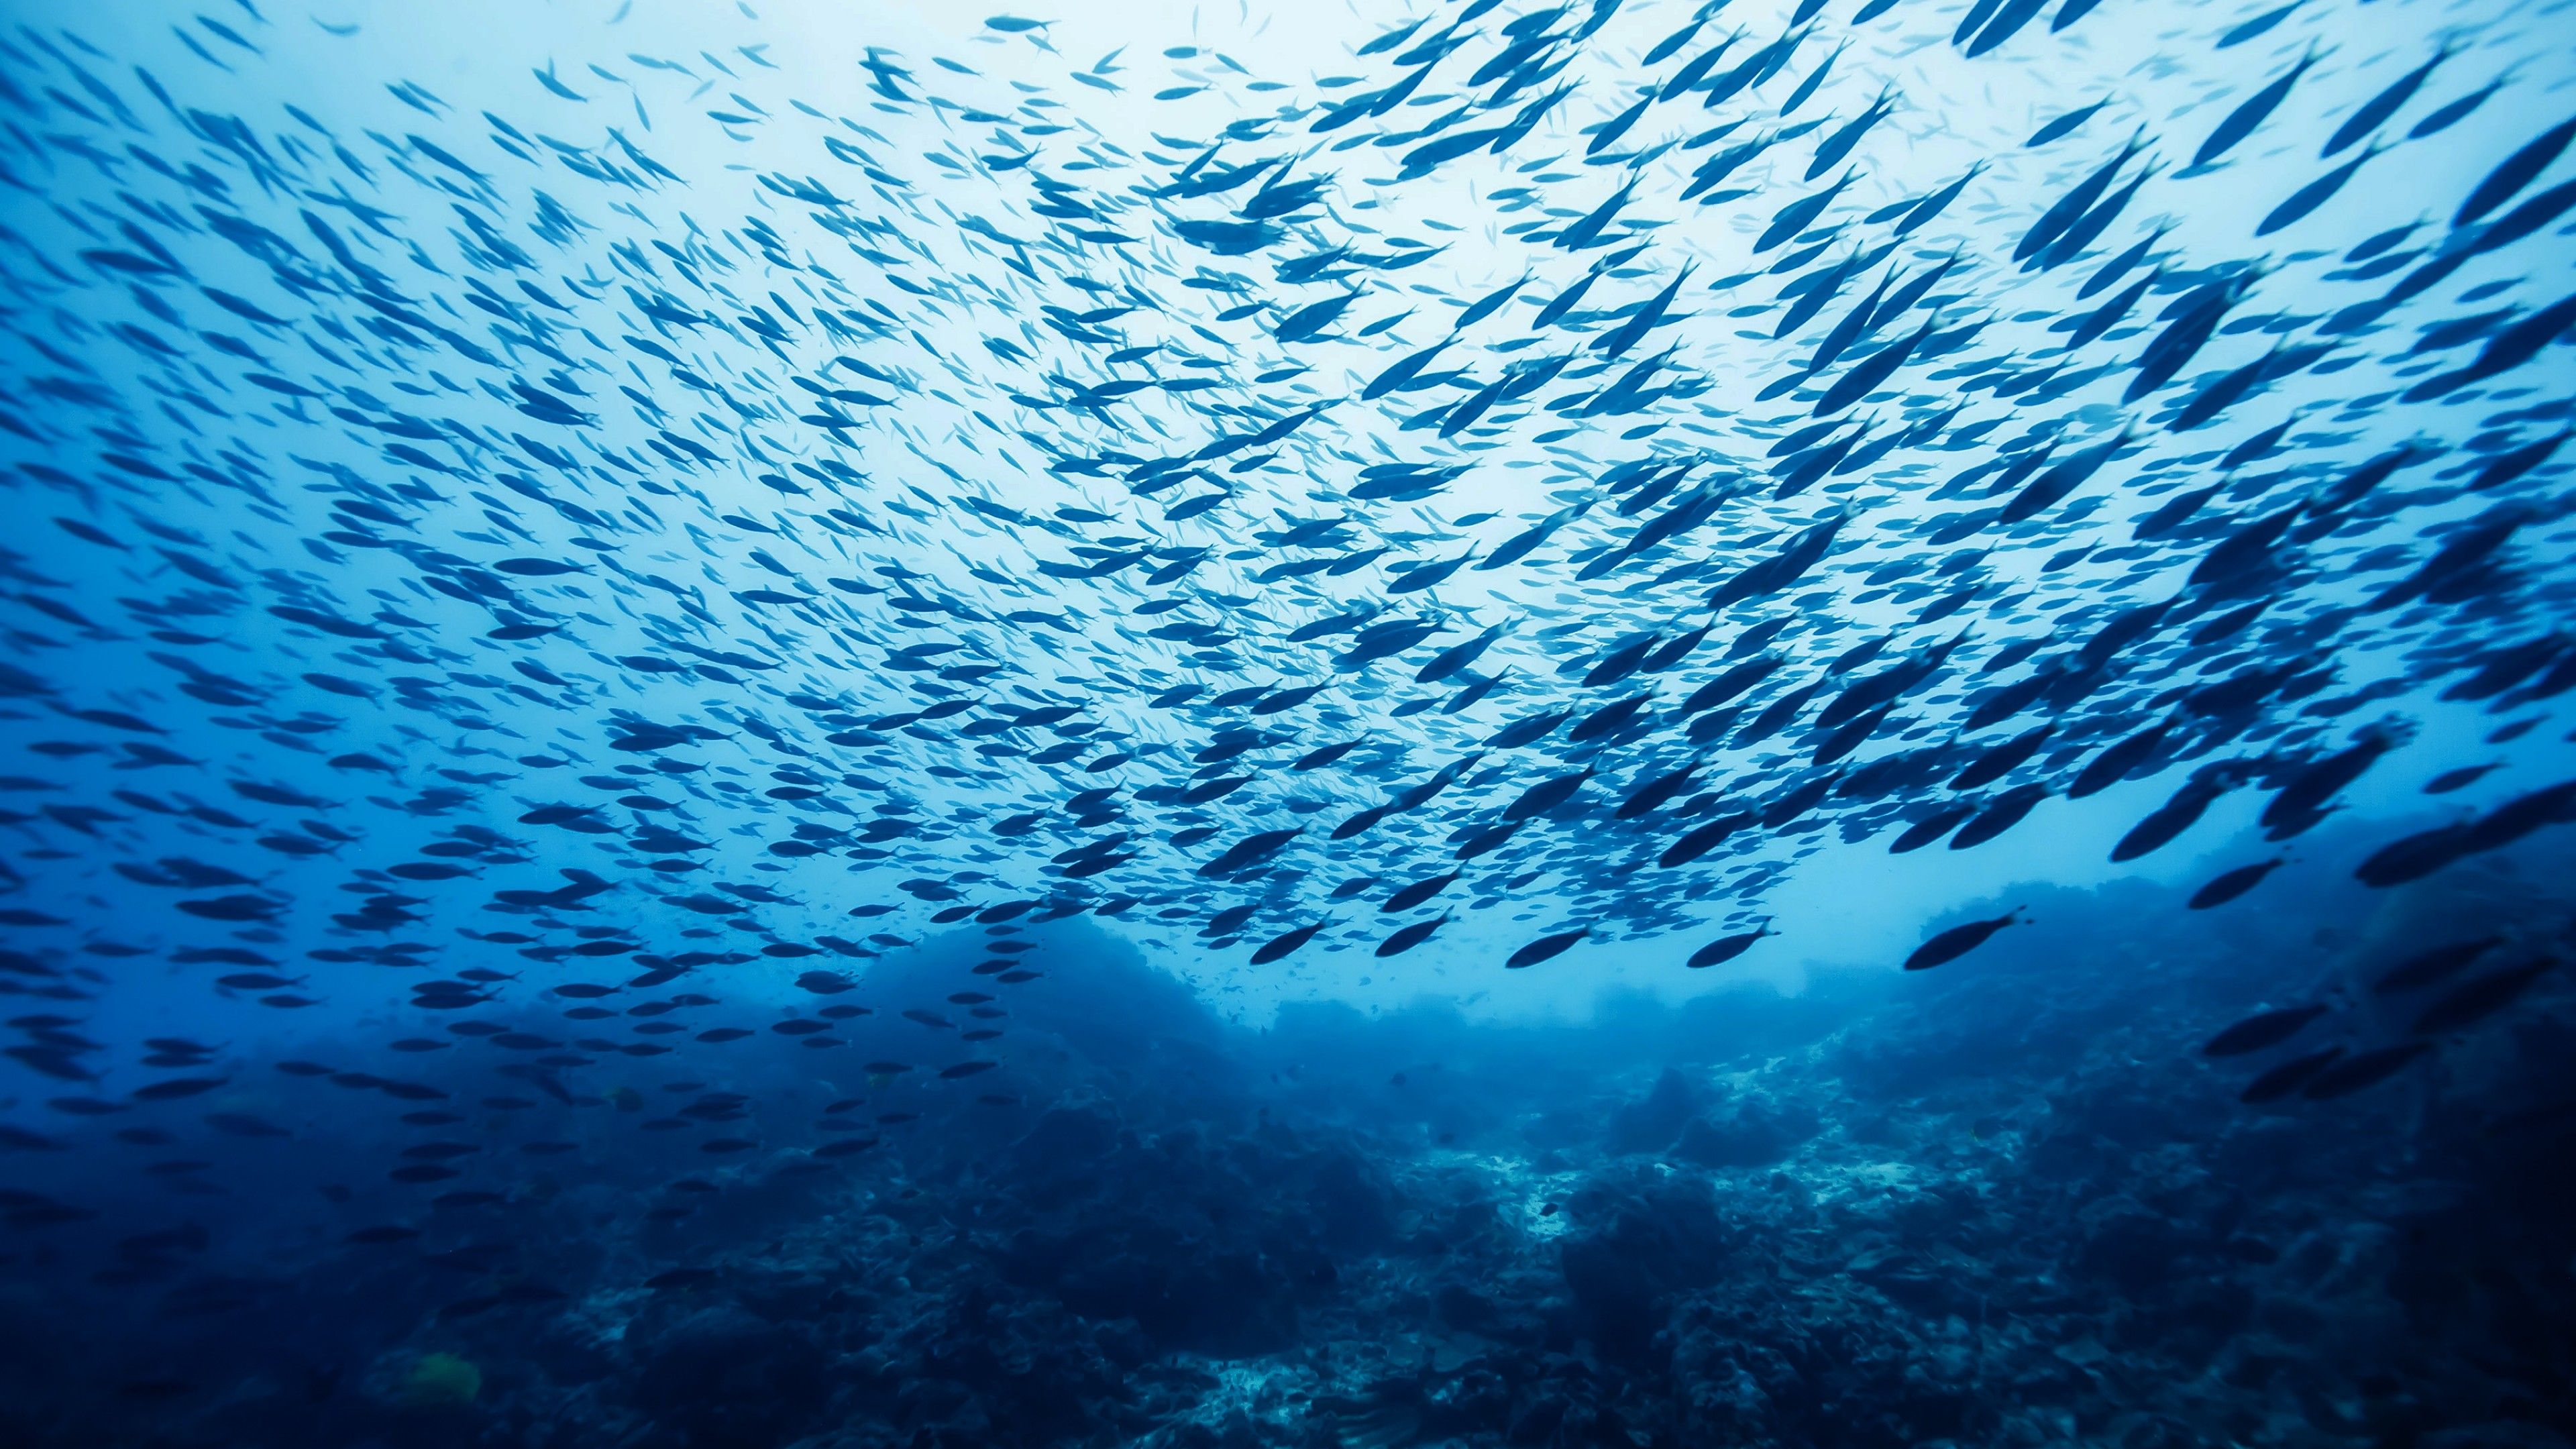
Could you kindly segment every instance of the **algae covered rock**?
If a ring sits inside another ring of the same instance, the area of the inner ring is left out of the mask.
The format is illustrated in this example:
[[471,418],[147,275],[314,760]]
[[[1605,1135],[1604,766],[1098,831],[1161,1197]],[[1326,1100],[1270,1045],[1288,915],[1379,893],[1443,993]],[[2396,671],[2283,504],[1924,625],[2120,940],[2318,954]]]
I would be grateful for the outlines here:
[[473,1404],[481,1392],[483,1376],[479,1368],[464,1358],[443,1351],[420,1355],[402,1375],[394,1393],[398,1401],[409,1407],[423,1409],[461,1408]]

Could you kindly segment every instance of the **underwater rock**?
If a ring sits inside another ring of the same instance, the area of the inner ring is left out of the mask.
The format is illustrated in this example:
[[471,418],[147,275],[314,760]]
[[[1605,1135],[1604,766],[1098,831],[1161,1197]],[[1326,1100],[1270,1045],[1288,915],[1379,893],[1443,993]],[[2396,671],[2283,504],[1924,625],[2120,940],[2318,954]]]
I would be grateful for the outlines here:
[[1748,1168],[1770,1166],[1785,1159],[1820,1129],[1822,1119],[1814,1110],[1801,1107],[1780,1108],[1760,1100],[1747,1100],[1722,1117],[1698,1116],[1688,1121],[1669,1149],[1675,1159],[1708,1168]]
[[1581,1314],[1583,1330],[1605,1357],[1634,1361],[1646,1355],[1673,1299],[1715,1281],[1728,1259],[1732,1245],[1711,1186],[1704,1179],[1665,1172],[1625,1170],[1590,1180],[1572,1203],[1578,1224],[1560,1244],[1560,1267],[1567,1288]]
[[820,1413],[828,1394],[824,1354],[808,1330],[789,1323],[767,1322],[734,1308],[717,1306],[686,1316],[635,1348],[634,1402],[691,1449],[768,1449],[798,1436]]
[[1131,1320],[1160,1347],[1227,1356],[1273,1351],[1295,1339],[1301,1302],[1328,1299],[1340,1291],[1336,1259],[1377,1249],[1390,1239],[1393,1218],[1383,1178],[1350,1146],[1315,1150],[1276,1130],[1213,1144],[1195,1127],[1147,1137],[1120,1129],[1101,1107],[1052,1109],[1011,1152],[1030,1176],[997,1211],[1024,1220],[1000,1247],[997,1262],[1013,1286],[1046,1291],[1085,1320]]
[[1603,1145],[1615,1153],[1656,1153],[1669,1146],[1699,1110],[1705,1094],[1696,1082],[1676,1067],[1666,1067],[1644,1097],[1615,1111],[1602,1137]]
[[1045,1112],[1026,1134],[1007,1151],[1015,1175],[1031,1193],[1078,1196],[1098,1189],[1096,1174],[1104,1160],[1120,1145],[1121,1130],[1115,1118],[1101,1106],[1059,1105]]
[[1325,1152],[1314,1166],[1306,1203],[1321,1242],[1335,1253],[1360,1253],[1378,1249],[1390,1239],[1393,1229],[1393,1213],[1386,1182],[1357,1151],[1346,1148]]
[[1780,1411],[1771,1391],[1774,1386],[1793,1391],[1800,1387],[1796,1370],[1776,1351],[1716,1330],[1707,1312],[1699,1312],[1674,1325],[1670,1353],[1675,1412],[1690,1442],[1714,1444],[1766,1444],[1778,1441]]
[[454,1409],[473,1404],[481,1391],[484,1376],[473,1363],[448,1352],[424,1354],[401,1377],[395,1392],[400,1402],[409,1407],[424,1409]]

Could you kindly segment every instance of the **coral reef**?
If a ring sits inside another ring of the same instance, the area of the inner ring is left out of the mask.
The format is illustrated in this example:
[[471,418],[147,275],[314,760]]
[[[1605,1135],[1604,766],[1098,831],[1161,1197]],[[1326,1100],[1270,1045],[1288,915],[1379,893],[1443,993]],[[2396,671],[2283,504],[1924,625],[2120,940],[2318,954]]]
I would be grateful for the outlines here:
[[[2228,1021],[2334,978],[2327,1029],[2367,1042],[2394,1015],[2368,980],[2456,917],[2411,899],[2347,928],[2208,926],[2138,886],[2041,898],[2015,945],[1946,980],[1826,974],[1796,998],[1748,987],[1669,1007],[1608,1001],[1589,1026],[1470,1024],[1439,1008],[1369,1020],[1338,1007],[1288,1012],[1262,1033],[1223,1026],[1133,958],[1100,952],[1087,987],[1031,1001],[1018,1028],[1056,1043],[1053,1070],[939,1111],[882,1085],[867,1147],[830,1157],[783,1139],[704,1168],[607,1093],[560,1108],[599,1127],[580,1185],[528,1168],[512,1191],[434,1206],[400,1243],[297,1227],[302,1199],[184,1199],[214,1230],[124,1236],[100,1270],[74,1223],[17,1222],[0,1350],[0,1431],[30,1449],[92,1444],[683,1449],[1461,1446],[2311,1446],[2559,1449],[2576,1440],[2576,1014],[2556,973],[2507,1015],[2450,1036],[2411,1073],[2332,1101],[2239,1102],[2253,1065],[2198,1052]],[[2564,926],[2500,865],[2455,887],[2491,918]],[[280,1193],[331,1155],[323,1141],[277,1143]],[[2116,942],[2087,935],[2087,910],[2139,923]],[[383,1365],[362,1392],[338,1383],[353,1352]]]

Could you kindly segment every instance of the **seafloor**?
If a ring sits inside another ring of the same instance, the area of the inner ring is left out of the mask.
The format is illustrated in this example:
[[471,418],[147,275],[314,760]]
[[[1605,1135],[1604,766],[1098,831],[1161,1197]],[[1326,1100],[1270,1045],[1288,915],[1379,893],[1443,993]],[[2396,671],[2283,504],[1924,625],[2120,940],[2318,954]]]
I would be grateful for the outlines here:
[[[14,1446],[586,1446],[843,1449],[1005,1445],[1310,1446],[2121,1445],[2561,1446],[2576,1438],[2576,1044],[2564,971],[2388,1081],[2344,1098],[2246,1107],[2237,1095],[2276,1056],[2210,1062],[2199,1045],[2256,1008],[2321,997],[2335,1008],[2299,1046],[2400,1034],[2423,1003],[2371,991],[2371,972],[2464,926],[2565,938],[2568,857],[2527,852],[2480,860],[2394,894],[2359,891],[2274,915],[2189,912],[2158,886],[2028,895],[2036,921],[1938,973],[1830,972],[1799,994],[1729,989],[1675,1007],[1611,1000],[1583,1027],[1496,1027],[1432,1010],[1370,1019],[1346,1008],[1291,1010],[1261,1033],[1227,1026],[1129,948],[1085,929],[1040,936],[1049,974],[1010,1002],[1018,1062],[981,1098],[884,1075],[853,1092],[835,1073],[922,1030],[895,1017],[837,1054],[756,1038],[735,1082],[672,1082],[646,1062],[567,1075],[567,1096],[494,1097],[491,1056],[403,1070],[486,1105],[467,1127],[498,1200],[380,1180],[408,1139],[384,1104],[282,1074],[264,1133],[154,1149],[81,1140],[13,1155],[0,1369],[0,1440]],[[955,939],[878,968],[867,989],[883,1005],[955,991],[972,949]],[[137,1158],[215,1159],[135,1196]]]

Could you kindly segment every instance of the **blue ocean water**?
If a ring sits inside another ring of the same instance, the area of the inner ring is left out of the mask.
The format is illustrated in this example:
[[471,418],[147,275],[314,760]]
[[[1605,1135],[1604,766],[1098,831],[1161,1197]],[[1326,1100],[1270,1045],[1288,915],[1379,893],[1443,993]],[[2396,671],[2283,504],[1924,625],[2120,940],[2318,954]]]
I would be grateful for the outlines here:
[[2569,416],[2576,413],[2576,68],[2562,3],[1617,0],[962,9],[637,0],[400,6],[15,2],[0,19],[0,573],[0,1437],[27,1446],[832,1446],[2564,1445],[2576,1441],[2576,1055]]

